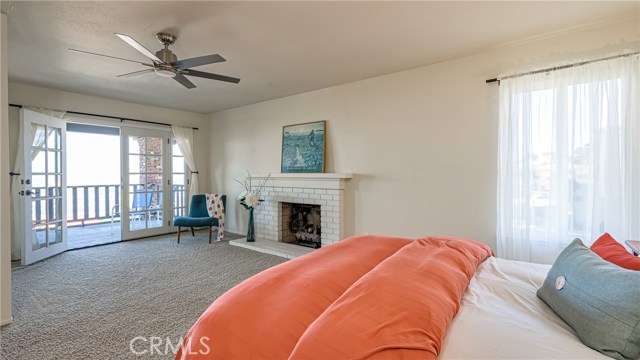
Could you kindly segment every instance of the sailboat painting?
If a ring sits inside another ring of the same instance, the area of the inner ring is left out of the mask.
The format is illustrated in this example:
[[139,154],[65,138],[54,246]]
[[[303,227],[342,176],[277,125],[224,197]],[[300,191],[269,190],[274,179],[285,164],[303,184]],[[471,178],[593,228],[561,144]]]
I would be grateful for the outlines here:
[[321,121],[292,125],[283,126],[282,157],[281,173],[324,173],[325,156],[326,130],[326,121]]

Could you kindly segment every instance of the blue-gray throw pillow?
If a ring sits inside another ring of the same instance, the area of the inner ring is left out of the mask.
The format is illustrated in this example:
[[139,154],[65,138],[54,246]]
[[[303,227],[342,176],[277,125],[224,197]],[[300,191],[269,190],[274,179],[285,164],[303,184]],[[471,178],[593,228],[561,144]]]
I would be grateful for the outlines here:
[[559,316],[574,329],[583,343],[605,355],[619,360],[636,359],[640,356],[640,271],[627,270],[604,260],[586,247],[580,240],[576,239],[560,254],[551,268],[542,286],[536,294]]

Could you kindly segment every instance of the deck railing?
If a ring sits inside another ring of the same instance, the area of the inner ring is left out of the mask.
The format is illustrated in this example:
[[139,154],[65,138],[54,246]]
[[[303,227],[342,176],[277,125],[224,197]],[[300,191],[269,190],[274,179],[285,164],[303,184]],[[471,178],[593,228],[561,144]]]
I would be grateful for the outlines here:
[[[86,221],[95,222],[99,222],[102,220],[111,220],[112,216],[119,218],[121,209],[118,208],[121,202],[121,189],[120,185],[83,185],[79,186],[67,186],[67,223],[78,223],[84,226]],[[185,185],[172,185],[172,208],[179,208],[185,206]],[[32,215],[35,221],[40,221],[45,220],[46,212],[43,208],[44,202],[40,201],[33,201],[34,211]],[[33,189],[36,194],[45,194],[46,188],[41,187],[34,187]],[[54,213],[54,202],[50,201],[45,206],[49,207],[49,213]],[[136,184],[132,184],[134,192],[143,186]],[[49,188],[50,193],[56,190],[53,188]]]

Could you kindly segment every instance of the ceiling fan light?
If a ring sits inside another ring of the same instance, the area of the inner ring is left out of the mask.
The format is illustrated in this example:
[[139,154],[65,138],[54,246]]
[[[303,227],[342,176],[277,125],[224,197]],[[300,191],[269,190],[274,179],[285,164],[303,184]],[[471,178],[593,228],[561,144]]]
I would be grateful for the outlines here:
[[172,78],[176,76],[176,73],[170,70],[160,69],[156,69],[156,74],[162,77]]

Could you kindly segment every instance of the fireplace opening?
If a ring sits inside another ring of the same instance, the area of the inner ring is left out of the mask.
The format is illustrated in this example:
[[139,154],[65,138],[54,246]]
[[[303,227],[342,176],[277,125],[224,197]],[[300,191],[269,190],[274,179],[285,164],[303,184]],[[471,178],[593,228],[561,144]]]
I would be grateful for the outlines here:
[[283,202],[281,205],[281,232],[282,236],[281,241],[287,243],[295,244],[308,247],[317,248],[321,248],[321,206],[317,205],[293,203],[287,203]]

